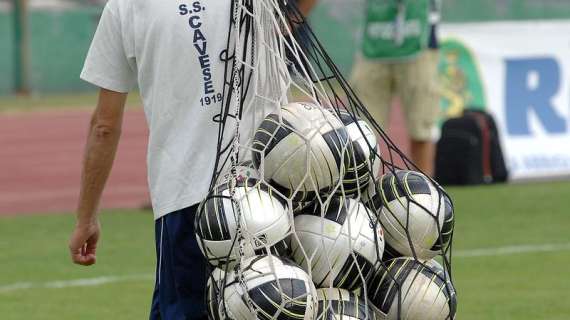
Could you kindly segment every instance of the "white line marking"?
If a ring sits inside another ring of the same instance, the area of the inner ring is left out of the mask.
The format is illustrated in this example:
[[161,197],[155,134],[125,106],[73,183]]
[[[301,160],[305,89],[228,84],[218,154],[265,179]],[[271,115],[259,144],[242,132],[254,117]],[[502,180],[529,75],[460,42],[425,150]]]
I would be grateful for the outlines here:
[[570,243],[561,244],[554,244],[532,245],[509,246],[501,247],[480,249],[466,250],[458,250],[453,253],[453,257],[475,257],[496,256],[500,256],[517,254],[528,253],[545,252],[566,251],[570,250]]
[[54,281],[41,283],[27,282],[23,282],[0,286],[0,294],[4,293],[8,293],[21,290],[34,289],[57,289],[73,287],[98,286],[113,283],[146,280],[153,280],[155,276],[152,274],[132,274],[134,275],[118,276],[105,276],[94,278]]

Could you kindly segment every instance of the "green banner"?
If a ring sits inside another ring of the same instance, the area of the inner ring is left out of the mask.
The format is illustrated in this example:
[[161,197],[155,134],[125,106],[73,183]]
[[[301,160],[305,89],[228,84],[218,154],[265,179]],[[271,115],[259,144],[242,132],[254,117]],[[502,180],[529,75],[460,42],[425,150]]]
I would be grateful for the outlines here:
[[456,117],[461,115],[464,109],[468,108],[475,109],[482,109],[486,107],[485,95],[482,80],[477,61],[468,48],[460,42],[455,40],[446,40],[441,44],[440,53],[439,75],[440,79],[439,83],[442,100],[442,118]]

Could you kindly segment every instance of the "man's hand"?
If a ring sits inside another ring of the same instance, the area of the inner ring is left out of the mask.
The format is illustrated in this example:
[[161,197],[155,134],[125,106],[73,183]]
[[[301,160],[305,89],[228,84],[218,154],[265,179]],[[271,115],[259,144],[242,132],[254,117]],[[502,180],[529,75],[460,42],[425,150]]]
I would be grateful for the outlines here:
[[96,251],[97,245],[100,235],[100,225],[98,221],[87,224],[77,224],[69,242],[70,255],[73,262],[80,265],[89,266],[96,263]]

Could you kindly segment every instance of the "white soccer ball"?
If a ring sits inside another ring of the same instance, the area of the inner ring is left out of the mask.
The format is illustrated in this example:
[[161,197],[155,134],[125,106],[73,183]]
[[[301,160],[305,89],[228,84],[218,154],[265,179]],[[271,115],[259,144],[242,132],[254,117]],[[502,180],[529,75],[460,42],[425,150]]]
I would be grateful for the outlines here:
[[319,287],[335,287],[353,290],[360,288],[377,270],[384,250],[384,235],[381,227],[373,215],[362,203],[349,198],[333,197],[328,204],[323,206],[316,204],[295,217],[295,234],[290,241],[294,260],[310,273],[315,284]]
[[[439,253],[433,248],[438,244],[438,240],[445,218],[445,203],[443,193],[425,176],[419,172],[404,170],[399,170],[396,174],[390,173],[384,175],[376,182],[376,199],[380,198],[382,205],[378,213],[379,218],[385,233],[386,245],[386,258],[402,256],[414,257],[414,251],[418,259],[429,260]],[[370,208],[378,210],[377,205],[368,204]],[[373,198],[372,203],[377,203]]]
[[401,319],[412,320],[446,320],[455,318],[456,308],[455,292],[450,282],[443,277],[438,275],[440,272],[411,258],[399,258],[389,261],[386,271],[377,275],[368,289],[368,297],[387,320],[397,320]]
[[[223,302],[218,301],[220,319],[249,320],[255,319],[306,320],[314,320],[317,304],[317,296],[316,289],[309,276],[299,267],[288,260],[278,258],[274,256],[257,256],[245,260],[242,265],[237,265],[226,277],[223,287]],[[242,278],[238,276],[237,268],[241,269]]]
[[350,291],[337,288],[324,288],[317,290],[318,300],[318,311],[316,320],[372,320],[381,319],[377,317],[377,312],[371,302]]
[[268,115],[256,131],[253,143],[253,160],[256,167],[264,174],[264,178],[286,196],[296,201],[309,201],[314,199],[317,194],[327,194],[337,187],[344,175],[344,166],[348,159],[348,140],[347,133],[341,121],[331,112],[319,106],[309,103],[292,103],[282,107],[281,112]]
[[288,211],[284,202],[267,184],[256,180],[248,179],[237,184],[232,198],[228,184],[220,184],[212,190],[209,195],[200,205],[196,219],[196,235],[200,249],[211,264],[216,266],[228,263],[235,263],[239,255],[239,244],[236,240],[236,236],[239,226],[244,240],[243,254],[247,257],[262,253],[266,253],[268,248],[275,254],[286,254],[288,247],[286,239],[290,232],[292,224]]
[[350,145],[349,162],[345,165],[346,171],[343,180],[343,190],[345,196],[353,196],[366,189],[370,183],[374,181],[373,178],[378,173],[381,162],[379,155],[379,150],[376,137],[373,131],[367,123],[356,116],[346,111],[340,111],[340,119],[345,126],[349,137]]

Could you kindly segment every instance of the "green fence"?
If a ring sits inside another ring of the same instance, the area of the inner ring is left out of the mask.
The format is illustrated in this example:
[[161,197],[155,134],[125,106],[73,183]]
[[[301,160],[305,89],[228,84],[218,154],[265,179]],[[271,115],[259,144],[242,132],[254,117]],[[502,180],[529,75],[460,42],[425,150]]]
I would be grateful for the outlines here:
[[551,19],[570,19],[570,1],[566,0],[443,0],[443,15],[446,21],[460,22],[469,21],[510,20]]
[[31,54],[31,86],[34,91],[45,92],[78,91],[92,89],[88,85],[78,79],[89,46],[100,16],[100,10],[96,8],[86,8],[72,11],[34,12],[30,15]]
[[[79,74],[102,8],[95,6],[78,6],[73,8],[45,9],[32,9],[29,16],[31,69],[30,82],[33,92],[65,92],[91,90],[91,87],[79,80]],[[311,18],[312,24],[316,33],[325,45],[344,74],[349,74],[361,29],[364,0],[321,0]],[[444,0],[443,16],[445,21],[480,21],[514,19],[570,19],[570,2],[565,0]],[[14,60],[13,17],[9,11],[0,11],[0,94],[6,94],[14,91]],[[84,1],[84,3],[94,3],[94,1]]]
[[[85,56],[100,16],[101,8],[93,7],[81,7],[76,9],[40,10],[34,10],[29,13],[30,51],[30,86],[34,93],[67,92],[92,90],[93,88],[78,79]],[[0,11],[0,94],[10,93],[15,91],[14,74],[15,70],[14,47],[14,25],[13,16],[10,11]]]
[[14,53],[13,26],[12,16],[9,11],[0,11],[0,95],[9,93],[13,91],[14,68],[13,70]]

